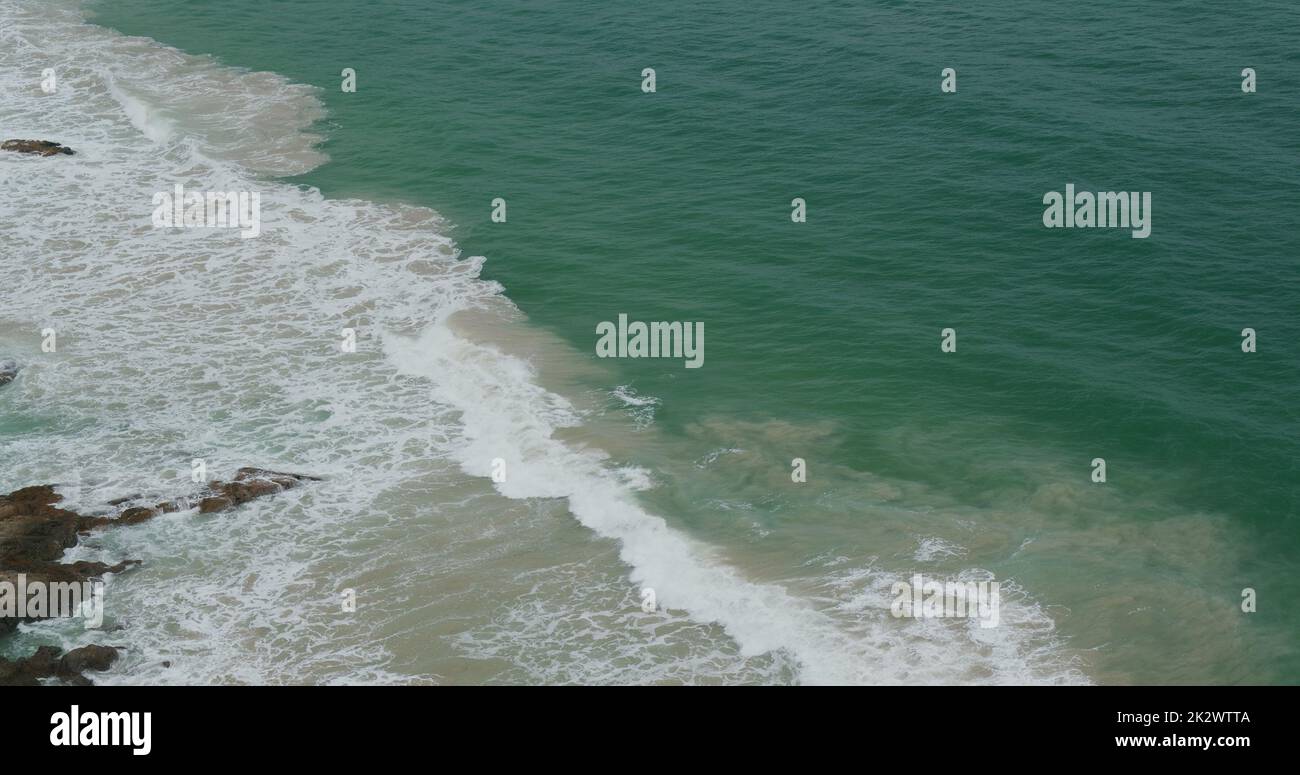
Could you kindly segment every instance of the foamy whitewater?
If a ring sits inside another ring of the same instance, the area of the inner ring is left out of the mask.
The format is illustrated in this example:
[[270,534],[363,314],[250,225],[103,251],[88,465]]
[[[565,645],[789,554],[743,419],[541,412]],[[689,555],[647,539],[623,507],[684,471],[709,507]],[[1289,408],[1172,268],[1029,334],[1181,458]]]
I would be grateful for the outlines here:
[[[640,505],[639,492],[656,487],[655,472],[619,464],[592,442],[596,412],[541,385],[536,366],[509,344],[535,334],[496,284],[479,279],[483,257],[461,258],[437,214],[424,208],[324,199],[318,191],[273,181],[325,163],[311,129],[325,112],[312,89],[267,73],[250,73],[88,24],[76,5],[0,0],[0,135],[60,141],[76,150],[75,157],[0,156],[0,355],[18,359],[24,372],[0,399],[0,421],[17,425],[0,443],[0,490],[57,481],[72,508],[90,511],[135,492],[162,499],[190,492],[190,460],[204,458],[209,478],[227,478],[246,464],[321,476],[326,481],[209,518],[186,512],[88,537],[68,558],[143,559],[143,566],[108,580],[106,633],[51,623],[24,627],[21,641],[123,645],[125,658],[96,680],[105,683],[471,683],[475,682],[1074,683],[1086,680],[1054,638],[1051,620],[1024,590],[1004,584],[1000,627],[982,630],[975,621],[901,621],[889,617],[889,573],[826,556],[811,585],[754,580],[744,556],[709,545]],[[262,236],[244,241],[234,229],[153,229],[151,197],[178,184],[189,190],[261,192]],[[657,399],[611,383],[608,393],[636,411],[622,421],[651,435]],[[962,549],[933,538],[917,549],[920,556],[960,556]],[[550,357],[584,368],[581,355],[552,342]],[[640,611],[641,587],[653,587],[661,612]],[[57,68],[58,93],[41,92],[41,70]],[[343,328],[357,330],[357,353],[338,350]],[[39,351],[44,328],[58,332],[57,354]],[[340,595],[356,590],[357,612],[340,612]],[[509,466],[505,483],[490,480],[496,457]],[[961,578],[988,578],[972,567]]]

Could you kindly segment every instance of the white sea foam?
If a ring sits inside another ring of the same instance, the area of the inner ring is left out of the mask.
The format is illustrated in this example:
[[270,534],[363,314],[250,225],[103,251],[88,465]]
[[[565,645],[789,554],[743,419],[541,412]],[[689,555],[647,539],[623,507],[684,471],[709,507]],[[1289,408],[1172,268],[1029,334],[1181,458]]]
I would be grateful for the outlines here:
[[[277,78],[226,69],[139,38],[128,38],[82,22],[76,7],[0,0],[0,119],[7,136],[58,139],[78,154],[47,159],[0,154],[4,215],[0,228],[0,344],[26,365],[21,378],[7,390],[0,410],[40,430],[6,436],[0,450],[2,487],[59,481],[73,506],[91,508],[132,492],[165,498],[191,491],[189,460],[204,457],[210,477],[227,478],[242,464],[312,472],[328,479],[311,490],[251,505],[232,521],[183,514],[93,536],[78,551],[111,560],[145,559],[144,569],[114,579],[106,595],[110,618],[130,619],[113,640],[129,645],[127,661],[104,680],[218,681],[384,680],[387,649],[382,638],[337,616],[337,594],[365,559],[359,548],[391,513],[373,502],[412,477],[438,478],[456,428],[450,412],[383,363],[374,336],[379,326],[415,332],[452,307],[470,307],[500,290],[476,278],[482,259],[460,260],[430,210],[323,199],[317,191],[253,179],[251,171],[298,172],[312,155],[311,139],[274,126],[280,117],[263,109],[281,98],[310,115],[315,98]],[[258,240],[242,241],[227,234],[150,228],[151,197],[177,183],[208,190],[261,190],[264,232]],[[336,346],[343,326],[360,331],[360,352],[345,357]],[[46,66],[58,68],[60,88],[52,95],[39,90],[40,71]],[[220,118],[193,110],[203,96],[227,107]],[[41,328],[57,331],[58,352],[40,352]],[[243,141],[224,130],[237,126],[249,130]],[[166,86],[174,66],[184,87]]]
[[918,562],[930,562],[940,558],[960,557],[968,553],[965,548],[937,536],[918,537],[918,546],[914,554],[914,559]]
[[[483,513],[506,513],[486,487],[463,483],[460,471],[487,482],[495,457],[507,461],[509,475],[495,490],[513,502],[562,499],[581,524],[614,542],[632,588],[650,585],[690,646],[673,658],[723,677],[829,683],[941,682],[962,679],[944,648],[976,649],[975,635],[916,634],[876,616],[792,592],[785,584],[752,581],[720,552],[641,506],[635,492],[653,486],[653,475],[560,440],[557,433],[583,421],[570,402],[540,386],[531,364],[457,332],[456,312],[509,307],[497,285],[479,279],[483,258],[461,259],[431,210],[325,199],[317,192],[253,177],[305,171],[322,160],[307,129],[322,110],[312,91],[270,74],[249,73],[83,23],[76,6],[0,0],[0,123],[11,136],[56,139],[79,151],[76,157],[0,157],[0,177],[6,181],[0,236],[0,341],[27,365],[0,409],[33,420],[41,430],[5,439],[0,487],[47,481],[74,482],[73,505],[90,506],[134,492],[165,497],[189,490],[189,460],[201,456],[217,478],[244,464],[310,472],[327,480],[215,519],[188,512],[97,535],[74,551],[91,559],[144,558],[145,567],[114,579],[106,600],[129,658],[101,680],[163,682],[440,681],[403,661],[429,596],[455,598],[430,580],[500,547],[553,528],[542,514],[489,521]],[[552,596],[540,612],[519,604],[452,639],[476,658],[515,659],[533,680],[686,680],[689,670],[618,671],[620,656],[557,664],[503,648],[495,630],[537,631],[557,607],[580,626],[566,650],[606,638],[592,618]],[[151,194],[178,184],[207,190],[261,190],[263,236],[245,242],[235,234],[150,229]],[[1026,659],[1013,627],[989,636],[1012,643],[981,663],[1003,679],[1059,681],[1076,677]],[[339,589],[366,581],[390,597],[353,619],[337,614]],[[431,524],[443,525],[435,556],[403,552],[402,545]],[[45,96],[36,84],[42,66],[60,67],[60,91]],[[337,335],[344,326],[360,332],[357,354],[339,354]],[[59,352],[41,354],[37,332],[46,325],[59,331]],[[613,615],[598,626],[641,632],[642,621]],[[569,591],[586,606],[627,597],[604,586],[600,598]],[[625,636],[622,654],[646,655],[640,639]],[[625,404],[649,408],[651,401],[622,391]],[[79,637],[41,624],[47,637]]]
[[[987,673],[972,673],[970,667],[942,651],[973,646],[971,634],[910,633],[884,619],[885,606],[876,616],[851,619],[856,631],[844,626],[844,620],[775,584],[751,582],[721,559],[714,549],[695,540],[640,506],[624,483],[604,466],[600,453],[574,449],[555,438],[558,430],[579,421],[567,401],[537,385],[527,362],[457,336],[445,321],[438,321],[418,337],[386,336],[387,353],[402,371],[426,378],[437,401],[460,409],[466,442],[453,453],[468,474],[489,477],[492,459],[508,460],[509,477],[495,487],[509,498],[565,498],[580,523],[620,543],[619,557],[629,566],[632,582],[655,590],[660,606],[686,612],[695,620],[720,624],[748,656],[781,652],[799,667],[800,680],[807,683],[949,682],[992,674],[1004,682],[1080,680],[1069,668],[1050,676],[1036,671],[1043,665],[1028,663],[1018,644],[1024,629],[1009,628],[984,640],[1011,644],[978,661]],[[924,644],[926,660],[915,658]]]
[[633,420],[635,427],[639,430],[643,430],[653,424],[655,412],[662,402],[658,397],[641,395],[630,385],[620,385],[608,393],[621,404],[624,410]]

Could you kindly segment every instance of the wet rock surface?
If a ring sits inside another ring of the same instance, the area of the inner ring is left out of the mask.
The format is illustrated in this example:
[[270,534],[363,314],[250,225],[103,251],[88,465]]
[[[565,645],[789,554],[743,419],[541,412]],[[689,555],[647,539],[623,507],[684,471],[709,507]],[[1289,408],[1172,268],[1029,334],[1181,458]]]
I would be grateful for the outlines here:
[[[149,505],[134,505],[141,496],[119,499],[108,504],[114,510],[106,515],[85,516],[57,506],[63,499],[52,485],[30,486],[0,496],[0,595],[6,589],[18,590],[21,582],[29,589],[33,583],[83,583],[102,579],[103,575],[123,572],[140,563],[133,559],[114,564],[86,561],[60,562],[65,551],[78,543],[81,535],[92,530],[138,524],[161,514],[197,508],[202,515],[229,510],[260,497],[277,493],[319,478],[255,468],[241,468],[230,482],[211,481],[204,489],[192,495]],[[85,683],[84,670],[105,670],[117,657],[117,648],[91,645],[63,654],[51,647],[41,647],[30,657],[14,660],[0,659],[0,685],[36,685],[44,678],[55,678],[68,683]],[[46,617],[6,615],[0,610],[0,638],[11,634],[21,621],[32,621]]]
[[15,660],[0,659],[0,686],[33,686],[42,685],[42,679],[56,678],[65,683],[76,685],[92,685],[92,681],[82,674],[87,670],[100,671],[108,669],[119,656],[119,650],[110,646],[90,645],[75,649],[64,654],[57,648],[50,646],[40,646],[32,656]]
[[75,155],[73,150],[59,143],[43,140],[30,140],[12,139],[0,142],[0,150],[44,156],[61,155]]

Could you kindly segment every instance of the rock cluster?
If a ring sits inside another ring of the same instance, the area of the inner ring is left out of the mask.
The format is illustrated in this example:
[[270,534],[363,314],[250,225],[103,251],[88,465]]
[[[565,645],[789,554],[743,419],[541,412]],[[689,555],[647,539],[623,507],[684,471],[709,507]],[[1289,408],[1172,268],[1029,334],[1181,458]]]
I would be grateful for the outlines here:
[[91,645],[74,649],[64,655],[60,649],[50,646],[40,646],[32,656],[16,660],[0,659],[0,686],[30,686],[41,685],[41,678],[57,678],[72,685],[91,685],[91,681],[82,674],[85,670],[106,670],[118,658],[118,649],[108,646]]
[[[112,513],[88,517],[56,506],[62,499],[52,484],[26,487],[0,497],[0,583],[8,582],[17,588],[20,573],[29,587],[32,583],[87,582],[111,573],[121,573],[140,562],[130,559],[113,565],[87,561],[64,563],[60,561],[65,550],[76,545],[82,532],[116,526],[139,524],[158,515],[197,507],[200,513],[207,514],[228,510],[254,499],[288,489],[319,478],[243,467],[230,482],[213,481],[195,495],[149,505],[136,505],[139,496],[111,502]],[[30,657],[13,661],[0,659],[0,686],[31,683],[40,678],[55,677],[71,683],[86,681],[81,674],[84,669],[104,670],[116,656],[115,648],[103,646],[86,646],[63,655],[51,647],[43,647]],[[20,621],[14,616],[0,616],[0,638],[13,632]]]

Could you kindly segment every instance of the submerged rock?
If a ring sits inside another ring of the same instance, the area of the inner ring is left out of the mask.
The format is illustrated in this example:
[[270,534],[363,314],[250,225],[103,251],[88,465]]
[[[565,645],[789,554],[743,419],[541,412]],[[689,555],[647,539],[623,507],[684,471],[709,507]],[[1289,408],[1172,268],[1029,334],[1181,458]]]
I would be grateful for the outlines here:
[[296,487],[305,481],[321,481],[316,477],[276,472],[255,468],[240,468],[233,481],[226,483],[216,481],[209,483],[209,494],[201,498],[199,506],[201,513],[212,513],[243,504],[253,499]]
[[12,381],[16,378],[19,368],[15,362],[10,360],[0,360],[0,387]]
[[7,140],[0,144],[0,150],[12,151],[21,153],[34,154],[42,156],[50,156],[59,154],[74,155],[74,150],[55,142],[42,140]]
[[150,505],[126,505],[139,500],[139,496],[114,500],[110,506],[127,506],[113,515],[88,516],[78,517],[78,531],[84,531],[105,526],[138,524],[161,514],[187,510],[197,506],[201,514],[209,514],[224,511],[243,504],[256,498],[281,492],[298,486],[304,482],[320,481],[319,477],[271,471],[265,469],[246,467],[238,470],[231,482],[212,481],[201,491],[195,494]]

